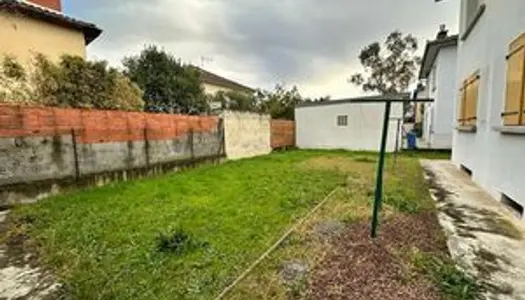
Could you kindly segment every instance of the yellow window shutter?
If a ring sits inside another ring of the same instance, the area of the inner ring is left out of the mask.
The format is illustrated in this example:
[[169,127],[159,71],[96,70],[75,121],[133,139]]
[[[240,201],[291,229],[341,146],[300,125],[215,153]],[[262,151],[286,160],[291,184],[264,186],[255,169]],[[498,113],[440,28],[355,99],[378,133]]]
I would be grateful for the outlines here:
[[522,36],[515,40],[510,46],[510,53],[507,59],[507,80],[505,104],[505,109],[502,115],[504,119],[504,125],[508,125],[510,126],[523,124],[524,97],[525,55],[525,35]]
[[466,84],[465,91],[466,95],[465,106],[466,106],[465,111],[465,125],[476,125],[477,117],[477,109],[479,82],[479,75],[475,74],[468,79]]

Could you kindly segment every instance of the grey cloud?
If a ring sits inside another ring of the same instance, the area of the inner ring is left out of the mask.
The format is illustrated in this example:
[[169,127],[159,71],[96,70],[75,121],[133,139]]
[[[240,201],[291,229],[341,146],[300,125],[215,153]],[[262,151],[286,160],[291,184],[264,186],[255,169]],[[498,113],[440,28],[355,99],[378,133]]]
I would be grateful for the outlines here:
[[431,38],[439,23],[451,23],[452,28],[456,26],[456,5],[438,4],[431,0],[285,0],[278,1],[260,0],[130,0],[123,1],[81,0],[71,0],[68,6],[70,13],[97,23],[105,30],[105,34],[93,47],[98,57],[107,53],[116,58],[119,53],[146,43],[165,45],[190,57],[182,57],[183,60],[194,60],[200,55],[221,58],[216,63],[234,73],[245,74],[250,71],[257,74],[257,84],[268,86],[266,81],[275,79],[296,82],[307,74],[319,74],[347,64],[357,67],[356,58],[358,51],[368,43],[382,38],[395,29]]

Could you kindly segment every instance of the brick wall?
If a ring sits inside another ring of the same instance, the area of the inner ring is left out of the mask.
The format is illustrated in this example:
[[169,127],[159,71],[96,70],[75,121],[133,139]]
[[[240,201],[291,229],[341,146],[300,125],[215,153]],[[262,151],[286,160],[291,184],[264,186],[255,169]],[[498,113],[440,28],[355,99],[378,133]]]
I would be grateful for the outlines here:
[[209,132],[217,129],[219,119],[215,117],[189,116],[166,114],[155,114],[134,112],[70,109],[47,107],[35,107],[0,105],[0,137],[48,136],[70,134],[73,129],[79,143],[101,143],[131,141],[154,140],[167,140],[186,135],[191,131],[196,133]]
[[271,147],[274,149],[293,146],[295,145],[295,122],[286,120],[271,120]]
[[216,161],[224,158],[224,129],[218,117],[187,116],[168,114],[153,114],[138,112],[109,111],[0,105],[0,206],[40,199],[56,191],[57,187],[64,188],[82,183],[88,185],[104,184],[114,180],[123,180],[156,174],[175,170],[187,164],[193,165],[203,161]]

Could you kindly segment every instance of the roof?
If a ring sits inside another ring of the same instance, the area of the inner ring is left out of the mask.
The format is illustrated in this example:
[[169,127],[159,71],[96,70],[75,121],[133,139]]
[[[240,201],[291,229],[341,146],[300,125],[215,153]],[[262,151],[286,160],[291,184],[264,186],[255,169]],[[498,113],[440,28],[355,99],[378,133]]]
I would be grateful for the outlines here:
[[196,67],[200,74],[200,78],[203,83],[218,86],[235,90],[240,90],[251,93],[255,92],[255,89],[246,86],[231,80],[210,72],[198,67]]
[[[410,93],[399,93],[401,94],[385,95],[380,95],[363,97],[342,99],[325,101],[321,102],[304,102],[297,105],[296,108],[313,107],[320,106],[335,105],[349,103],[382,103],[387,100],[391,100],[393,102],[400,102],[413,101]],[[426,102],[431,102],[431,99],[418,99],[418,101],[423,102],[428,101]]]
[[431,71],[436,58],[441,48],[453,46],[458,46],[458,35],[453,35],[448,37],[427,42],[423,58],[419,76],[419,79],[427,79]]
[[85,42],[86,46],[96,39],[102,32],[96,25],[75,19],[64,15],[64,14],[48,9],[16,0],[0,0],[0,10],[6,10],[19,13],[51,23],[64,27],[76,29],[82,31],[84,34]]

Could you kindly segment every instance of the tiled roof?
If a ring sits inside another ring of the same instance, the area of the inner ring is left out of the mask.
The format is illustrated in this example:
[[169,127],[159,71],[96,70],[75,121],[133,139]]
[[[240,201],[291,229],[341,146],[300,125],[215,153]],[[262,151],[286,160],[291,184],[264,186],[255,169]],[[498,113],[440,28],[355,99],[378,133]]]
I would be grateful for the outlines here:
[[234,90],[239,90],[251,93],[255,92],[255,89],[246,86],[236,82],[220,76],[200,68],[196,67],[200,74],[200,78],[203,83],[222,87],[227,88]]
[[79,20],[66,16],[61,13],[48,9],[16,0],[0,0],[0,10],[5,10],[15,12],[22,14],[48,22],[61,26],[81,30],[84,34],[86,44],[87,45],[97,38],[102,32],[96,25]]

